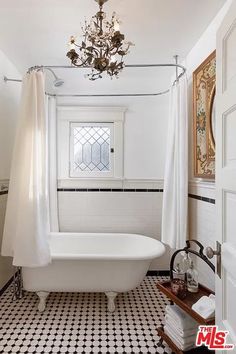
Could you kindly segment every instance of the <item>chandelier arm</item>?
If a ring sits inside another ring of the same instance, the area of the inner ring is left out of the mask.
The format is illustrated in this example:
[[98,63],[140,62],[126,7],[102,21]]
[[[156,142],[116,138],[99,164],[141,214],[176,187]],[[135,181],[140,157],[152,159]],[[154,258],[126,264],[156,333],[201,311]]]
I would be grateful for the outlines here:
[[87,51],[86,55],[87,54],[91,54],[92,52],[87,49],[90,48],[91,48],[93,52],[94,50],[96,54],[99,54],[99,50],[98,49],[91,46],[85,47],[79,45],[75,45],[82,51],[82,49],[85,53]]
[[76,42],[74,42],[74,44],[77,48],[81,49],[83,47],[80,45],[76,44]]
[[110,48],[110,51],[114,49],[116,49],[117,53],[122,47],[122,44],[118,45],[120,46],[114,46]]
[[[100,53],[98,49],[93,47],[92,49],[98,56]],[[92,54],[91,53],[91,52],[87,50],[87,48],[84,49],[88,51],[88,53]]]
[[73,61],[73,66],[74,64],[77,68],[81,68],[85,67],[85,66],[89,59],[86,59],[83,63],[81,60],[81,64],[77,64],[77,60],[75,61]]

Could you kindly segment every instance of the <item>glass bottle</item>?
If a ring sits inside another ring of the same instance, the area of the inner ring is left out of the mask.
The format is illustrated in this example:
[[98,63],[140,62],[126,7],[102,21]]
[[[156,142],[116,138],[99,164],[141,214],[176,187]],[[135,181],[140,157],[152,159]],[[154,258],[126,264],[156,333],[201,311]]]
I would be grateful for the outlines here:
[[189,292],[196,293],[198,292],[199,285],[198,280],[198,273],[194,266],[193,261],[191,261],[190,267],[187,271],[187,289]]
[[180,266],[180,262],[179,264],[178,262],[174,270],[173,271],[173,277],[174,279],[178,279],[185,280],[185,274],[182,270]]
[[192,260],[188,252],[185,252],[183,256],[182,254],[181,267],[182,271],[186,273],[187,273],[187,272],[191,265]]

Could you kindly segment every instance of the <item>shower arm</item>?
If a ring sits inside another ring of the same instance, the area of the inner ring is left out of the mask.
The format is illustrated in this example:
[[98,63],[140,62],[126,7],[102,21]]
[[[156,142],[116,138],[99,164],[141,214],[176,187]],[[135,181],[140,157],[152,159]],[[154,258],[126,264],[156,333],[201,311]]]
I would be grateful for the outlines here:
[[[168,93],[171,89],[167,89],[167,90],[156,93],[139,93],[117,94],[55,94],[45,93],[49,96],[64,97],[141,97],[160,96]],[[168,67],[172,67],[176,68],[176,78],[172,85],[173,87],[177,83],[182,76],[186,73],[186,68],[182,65],[178,64],[178,56],[174,56],[176,63],[158,64],[134,64],[124,66],[127,68],[145,68]],[[89,66],[84,67],[64,66],[35,66],[30,68],[29,68],[28,72],[37,69],[45,69],[50,71],[56,76],[52,69],[85,69],[92,68]],[[10,81],[13,82],[22,82],[22,80],[8,78],[8,77],[4,76],[4,81],[6,82]],[[181,73],[178,75],[178,69],[181,69]]]
[[52,69],[48,67],[45,67],[45,69],[51,72],[54,77],[54,79],[58,79],[57,75],[56,75]]

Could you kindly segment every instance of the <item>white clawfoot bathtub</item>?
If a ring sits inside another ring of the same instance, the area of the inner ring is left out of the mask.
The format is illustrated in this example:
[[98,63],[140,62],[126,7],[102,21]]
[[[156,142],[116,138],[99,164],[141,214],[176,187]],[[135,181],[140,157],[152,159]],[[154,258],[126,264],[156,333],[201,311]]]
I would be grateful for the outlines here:
[[161,242],[149,237],[131,234],[124,234],[58,233],[50,233],[50,246],[52,258],[52,263],[45,267],[29,268],[23,267],[22,271],[23,279],[23,286],[25,290],[36,292],[39,297],[38,311],[44,311],[46,304],[46,300],[49,292],[103,292],[107,295],[108,301],[108,311],[113,312],[115,309],[115,299],[118,293],[127,292],[137,287],[143,280],[148,270],[152,260],[164,254],[165,248]]

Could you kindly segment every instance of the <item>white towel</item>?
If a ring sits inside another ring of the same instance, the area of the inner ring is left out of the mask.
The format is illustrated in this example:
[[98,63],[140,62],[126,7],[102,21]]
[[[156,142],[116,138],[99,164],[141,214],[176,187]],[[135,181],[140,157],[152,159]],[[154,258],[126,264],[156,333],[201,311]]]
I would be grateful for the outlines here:
[[196,339],[196,334],[190,336],[185,338],[183,338],[180,336],[178,334],[175,329],[175,328],[172,327],[168,325],[165,326],[165,327],[168,331],[170,333],[184,346],[186,345],[190,345],[194,343],[195,343]]
[[196,303],[192,305],[192,309],[205,319],[211,318],[214,317],[215,313],[215,296],[213,295],[208,296],[210,297],[204,296],[202,296]]
[[168,314],[175,321],[179,328],[183,329],[181,330],[192,329],[198,327],[198,323],[190,316],[176,305],[167,305],[166,308],[166,314]]
[[194,325],[194,328],[190,328],[186,329],[183,330],[178,324],[170,315],[166,314],[165,317],[165,324],[169,326],[175,330],[180,337],[185,338],[196,334],[198,330],[198,325]]
[[176,345],[177,347],[183,351],[186,351],[191,349],[195,347],[195,342],[196,338],[194,335],[194,339],[190,339],[192,340],[188,342],[182,340],[177,336],[176,335],[168,326],[164,326],[164,331]]

